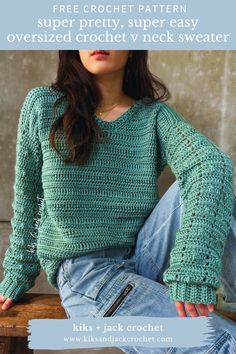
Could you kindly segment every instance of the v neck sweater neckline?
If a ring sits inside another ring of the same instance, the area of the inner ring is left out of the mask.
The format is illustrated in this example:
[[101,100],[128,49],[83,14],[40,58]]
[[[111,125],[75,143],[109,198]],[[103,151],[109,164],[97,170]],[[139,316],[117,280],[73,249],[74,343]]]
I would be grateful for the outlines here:
[[141,99],[136,99],[132,105],[124,112],[117,117],[117,118],[112,121],[107,121],[102,119],[95,113],[94,112],[94,117],[96,121],[101,127],[106,128],[113,128],[122,126],[128,119],[133,113],[136,107],[138,107],[141,102]]

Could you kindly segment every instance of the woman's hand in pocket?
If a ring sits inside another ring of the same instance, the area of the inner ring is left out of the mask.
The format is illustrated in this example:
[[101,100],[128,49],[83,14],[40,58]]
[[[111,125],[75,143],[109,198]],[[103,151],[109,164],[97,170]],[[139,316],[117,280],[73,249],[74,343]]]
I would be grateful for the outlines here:
[[2,307],[0,304],[2,310],[6,310],[7,309],[13,305],[13,299],[5,297],[1,295],[0,296],[0,303],[3,303]]

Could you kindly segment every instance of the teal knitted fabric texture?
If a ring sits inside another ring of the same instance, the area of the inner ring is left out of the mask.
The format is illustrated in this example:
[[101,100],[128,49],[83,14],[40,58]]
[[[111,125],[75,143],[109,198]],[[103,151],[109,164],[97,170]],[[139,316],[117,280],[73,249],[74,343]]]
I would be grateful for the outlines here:
[[[52,115],[52,105],[62,94],[46,86],[32,88],[28,93],[21,110],[17,133],[16,157],[12,226],[9,245],[3,261],[4,277],[0,283],[0,294],[17,300],[34,285],[41,268],[45,270],[49,283],[57,289],[56,276],[58,268],[63,259],[75,257],[100,249],[135,245],[137,233],[159,200],[158,189],[158,178],[166,165],[170,166],[178,181],[185,208],[182,224],[176,235],[176,241],[170,255],[170,265],[164,274],[164,281],[169,287],[171,297],[175,301],[210,304],[216,302],[216,290],[220,283],[221,263],[226,237],[229,231],[231,214],[233,210],[233,163],[229,156],[225,153],[213,142],[192,126],[176,111],[166,103],[156,102],[147,105],[139,98],[129,109],[112,122],[105,121],[94,114],[93,118],[101,127],[108,138],[106,142],[94,144],[89,162],[84,166],[64,163],[62,158],[50,146],[48,136],[52,122],[62,114],[67,104],[64,98],[57,110],[57,116]],[[67,156],[65,141],[60,139],[60,150],[63,156]]]

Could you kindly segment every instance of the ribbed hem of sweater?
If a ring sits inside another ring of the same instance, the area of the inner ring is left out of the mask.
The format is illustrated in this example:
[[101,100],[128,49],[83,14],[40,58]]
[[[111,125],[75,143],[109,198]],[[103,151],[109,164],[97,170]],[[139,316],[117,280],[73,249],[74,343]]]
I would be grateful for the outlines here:
[[5,297],[13,299],[15,301],[19,300],[21,297],[30,287],[26,288],[25,284],[23,284],[23,281],[19,282],[16,283],[12,278],[5,277],[1,282],[0,285],[0,295]]
[[[69,248],[66,243],[64,244],[57,245],[57,247],[54,247],[54,257],[52,260],[52,256],[48,250],[50,251],[50,248],[47,249],[45,248],[38,247],[38,251],[37,255],[41,262],[41,267],[47,275],[48,284],[58,290],[57,278],[57,274],[59,269],[60,263],[64,260],[70,258],[76,258],[85,255],[89,252],[94,252],[99,251],[104,249],[115,248],[133,247],[135,244],[135,239],[123,239],[117,240],[113,238],[106,240],[106,243],[102,241],[99,242],[92,239],[87,240],[87,243],[82,243],[82,242],[72,249]],[[60,256],[62,248],[64,251],[64,256]]]
[[188,302],[192,303],[201,304],[216,304],[216,290],[212,287],[206,285],[192,284],[183,283],[177,282],[173,282],[168,285],[169,287],[170,295],[172,299],[176,299],[174,301]]

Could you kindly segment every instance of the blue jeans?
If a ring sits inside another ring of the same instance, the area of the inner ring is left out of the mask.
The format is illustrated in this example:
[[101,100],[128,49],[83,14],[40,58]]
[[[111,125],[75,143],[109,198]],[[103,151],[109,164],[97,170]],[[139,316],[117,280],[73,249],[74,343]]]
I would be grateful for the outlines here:
[[[57,279],[61,301],[68,318],[118,316],[134,316],[179,317],[174,301],[170,298],[168,288],[163,282],[163,273],[169,264],[169,254],[175,242],[175,235],[180,227],[184,208],[183,202],[181,198],[177,179],[169,188],[159,201],[149,216],[145,221],[137,236],[136,245],[132,247],[116,248],[96,251],[79,257],[64,260],[58,269]],[[123,346],[119,348],[124,352],[130,354],[187,353],[200,353],[225,354],[236,353],[236,323],[215,312],[209,312],[209,317],[214,317],[214,336],[210,345],[191,348],[161,348],[135,347]],[[225,245],[221,278],[221,284],[217,291],[218,302],[215,308],[236,311],[236,287],[235,283],[236,275],[236,199],[235,196],[235,205],[230,224],[230,231]]]

